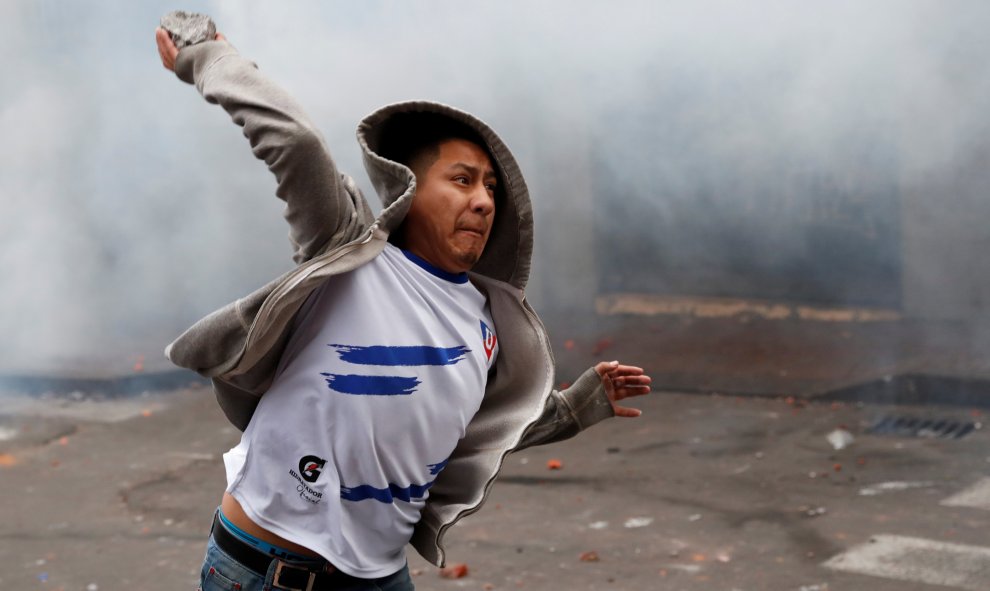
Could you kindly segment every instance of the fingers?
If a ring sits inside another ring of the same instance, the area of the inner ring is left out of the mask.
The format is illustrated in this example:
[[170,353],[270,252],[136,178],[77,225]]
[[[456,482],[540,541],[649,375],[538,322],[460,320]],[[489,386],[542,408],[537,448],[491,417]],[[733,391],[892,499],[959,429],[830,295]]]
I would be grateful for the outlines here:
[[644,371],[641,367],[622,365],[621,364],[615,366],[609,373],[614,377],[624,375],[642,375]]
[[603,377],[607,374],[609,374],[616,370],[619,366],[618,361],[613,361],[609,362],[600,362],[596,364],[594,368],[596,372],[599,376]]
[[[174,71],[176,58],[179,51],[175,45],[169,33],[159,26],[156,30],[156,43],[163,67],[170,71]],[[226,36],[218,32],[215,37],[215,40],[227,42]]]
[[594,368],[600,377],[614,412],[615,416],[630,418],[641,416],[642,412],[638,409],[616,405],[617,401],[633,396],[639,396],[647,394],[651,391],[651,377],[644,374],[644,370],[640,367],[623,365],[616,361],[597,363]]
[[627,407],[617,406],[613,406],[614,416],[628,418],[633,418],[641,416],[642,412],[638,409]]
[[163,67],[170,71],[174,71],[175,59],[178,53],[178,49],[175,46],[168,32],[160,27],[156,29],[156,43]]
[[622,376],[617,377],[611,374],[610,374],[613,384],[617,386],[649,386],[653,380],[648,376],[644,375]]

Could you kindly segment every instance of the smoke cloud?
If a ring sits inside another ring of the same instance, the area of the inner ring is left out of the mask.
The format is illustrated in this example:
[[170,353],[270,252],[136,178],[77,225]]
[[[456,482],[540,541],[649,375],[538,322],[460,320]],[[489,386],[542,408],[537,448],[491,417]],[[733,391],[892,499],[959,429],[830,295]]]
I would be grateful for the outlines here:
[[[0,93],[0,195],[0,308],[0,372],[123,371],[143,354],[153,368],[164,345],[191,322],[291,267],[290,250],[272,179],[224,112],[160,67],[152,33],[161,15],[175,8],[210,13],[234,45],[300,100],[323,131],[341,169],[356,177],[371,200],[353,133],[359,119],[382,104],[419,97],[446,102],[477,114],[496,128],[519,157],[536,205],[538,251],[531,294],[540,308],[563,298],[588,301],[598,292],[630,291],[781,298],[925,309],[928,285],[928,267],[905,259],[952,235],[983,245],[981,185],[988,148],[990,5],[980,2],[891,1],[808,4],[766,0],[758,2],[454,2],[213,2],[65,3],[52,0],[10,0],[0,7],[5,74]],[[560,238],[587,233],[600,264],[567,262]],[[986,285],[979,282],[964,298],[979,310]],[[968,254],[951,257],[965,268]],[[944,221],[957,204],[963,213]]]

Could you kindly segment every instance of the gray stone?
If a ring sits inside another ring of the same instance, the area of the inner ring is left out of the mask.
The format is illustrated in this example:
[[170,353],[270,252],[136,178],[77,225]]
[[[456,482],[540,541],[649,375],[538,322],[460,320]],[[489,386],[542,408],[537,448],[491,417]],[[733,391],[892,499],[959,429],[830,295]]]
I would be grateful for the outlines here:
[[216,34],[216,27],[211,18],[206,15],[197,13],[188,13],[184,11],[174,11],[163,16],[160,22],[161,27],[167,31],[178,49],[205,41],[214,39]]

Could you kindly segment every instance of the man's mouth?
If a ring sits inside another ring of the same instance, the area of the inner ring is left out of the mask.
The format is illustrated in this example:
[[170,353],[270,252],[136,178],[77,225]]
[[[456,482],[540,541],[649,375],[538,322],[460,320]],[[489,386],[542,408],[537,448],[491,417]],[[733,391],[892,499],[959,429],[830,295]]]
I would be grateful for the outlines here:
[[457,229],[457,231],[464,232],[476,235],[479,237],[484,237],[484,229],[475,228],[467,227],[462,227]]

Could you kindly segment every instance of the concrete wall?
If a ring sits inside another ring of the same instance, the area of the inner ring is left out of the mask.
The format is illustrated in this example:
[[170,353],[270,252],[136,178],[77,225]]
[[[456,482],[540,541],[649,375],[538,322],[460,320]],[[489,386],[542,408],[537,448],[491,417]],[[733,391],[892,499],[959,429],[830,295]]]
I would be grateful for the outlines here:
[[946,154],[944,166],[919,177],[914,175],[907,179],[902,190],[903,308],[906,317],[954,320],[990,318],[990,142],[970,149],[962,149]]

